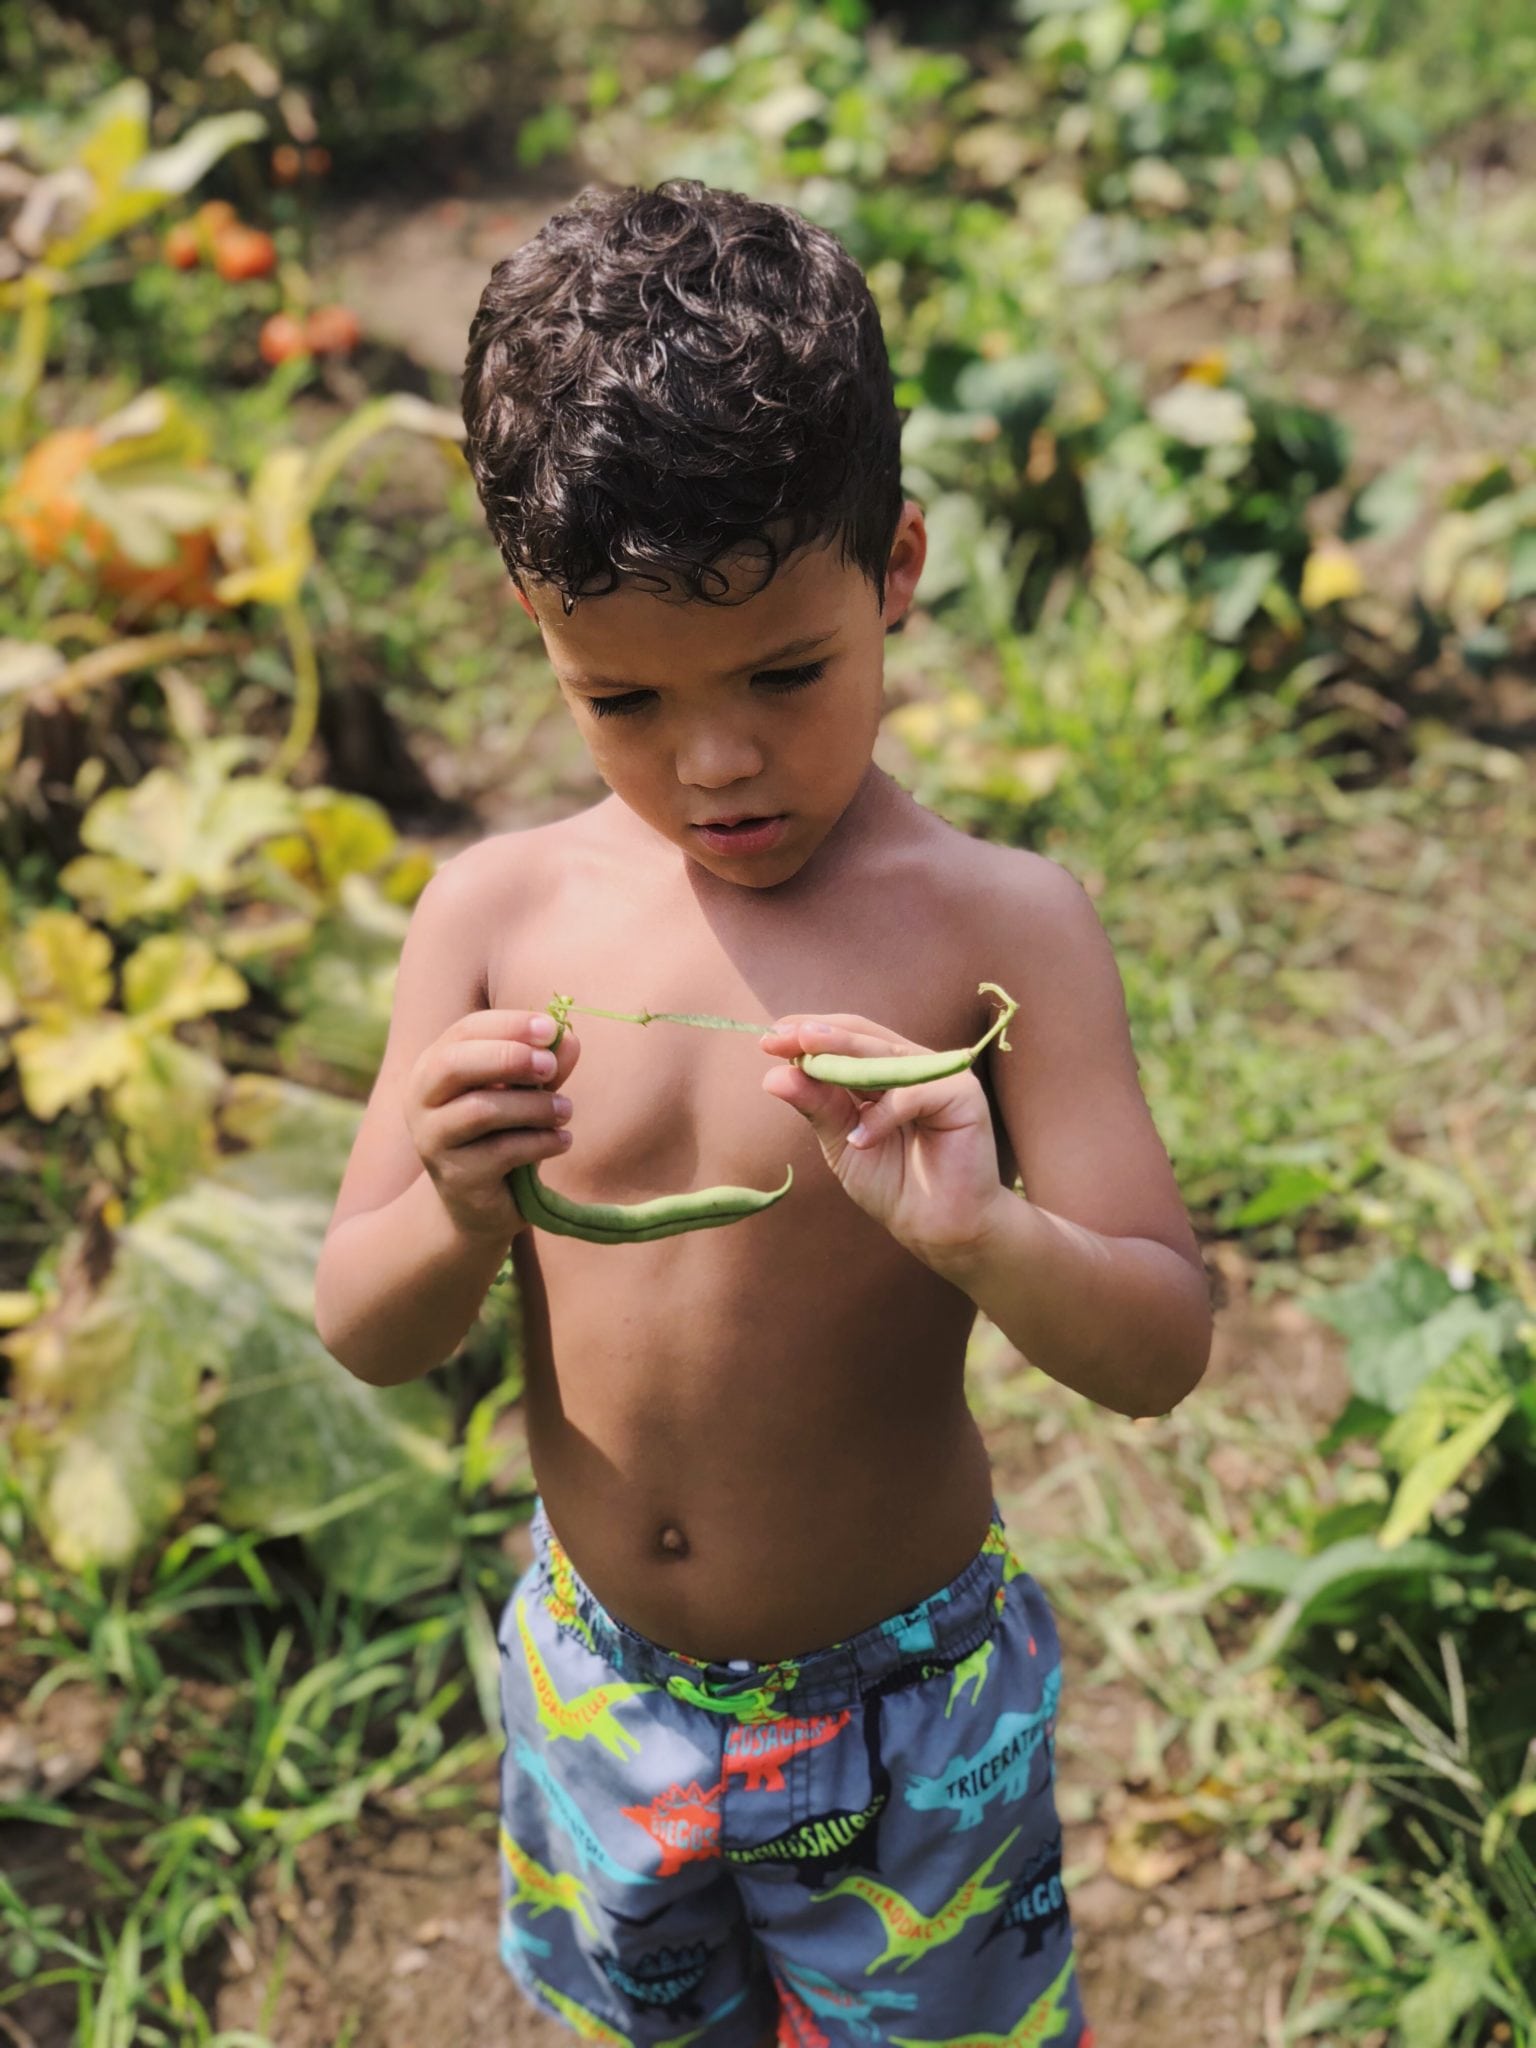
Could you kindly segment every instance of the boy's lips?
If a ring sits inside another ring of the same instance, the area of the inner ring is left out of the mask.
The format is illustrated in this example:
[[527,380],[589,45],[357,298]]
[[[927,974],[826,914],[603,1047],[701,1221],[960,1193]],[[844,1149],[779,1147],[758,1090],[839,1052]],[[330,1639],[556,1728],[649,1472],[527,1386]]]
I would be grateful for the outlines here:
[[722,852],[740,851],[744,853],[766,850],[778,842],[787,826],[787,814],[739,814],[729,823],[719,820],[700,822],[692,827],[712,849]]

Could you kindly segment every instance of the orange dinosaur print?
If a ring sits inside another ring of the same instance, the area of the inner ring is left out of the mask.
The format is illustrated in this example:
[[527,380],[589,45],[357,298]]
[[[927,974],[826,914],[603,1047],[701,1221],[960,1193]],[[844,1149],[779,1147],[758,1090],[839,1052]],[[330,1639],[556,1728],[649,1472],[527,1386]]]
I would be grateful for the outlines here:
[[831,2048],[829,2038],[818,2025],[809,2007],[781,1978],[775,1980],[780,2002],[775,2048]]
[[685,1786],[673,1784],[646,1805],[622,1807],[620,1812],[645,1830],[663,1851],[657,1875],[664,1878],[675,1874],[686,1863],[720,1858],[720,1782],[706,1789],[694,1781]]
[[724,1738],[724,1777],[744,1776],[744,1790],[783,1790],[786,1786],[781,1765],[791,1756],[832,1741],[852,1720],[851,1710],[845,1708],[836,1714],[784,1719],[775,1722],[741,1725],[729,1730]]

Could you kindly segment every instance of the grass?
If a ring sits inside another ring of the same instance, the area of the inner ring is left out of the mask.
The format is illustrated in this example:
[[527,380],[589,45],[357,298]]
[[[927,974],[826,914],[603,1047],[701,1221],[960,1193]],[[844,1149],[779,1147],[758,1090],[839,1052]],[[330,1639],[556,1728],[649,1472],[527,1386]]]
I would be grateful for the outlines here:
[[[476,1810],[480,1794],[465,1778],[499,1753],[498,1658],[488,1606],[508,1576],[498,1538],[527,1515],[528,1499],[477,1508],[467,1520],[471,1546],[458,1582],[380,1613],[313,1582],[288,1549],[195,1520],[138,1573],[67,1575],[51,1566],[27,1531],[22,1500],[9,1474],[0,1474],[0,1530],[18,1563],[11,1583],[19,1611],[5,1677],[37,1709],[61,1686],[83,1684],[114,1704],[110,1735],[73,1803],[25,1795],[0,1805],[0,1820],[62,1830],[72,1839],[63,1898],[33,1903],[27,1894],[56,1856],[10,1862],[0,1906],[0,2012],[49,1991],[75,1993],[80,2040],[96,2048],[189,2041],[232,2048],[255,2037],[212,2033],[194,1982],[206,1992],[208,1971],[194,1967],[210,1938],[226,1927],[253,1932],[245,1901],[255,1872],[271,1863],[280,1886],[293,1884],[295,1850],[313,1834],[354,1824],[365,1807],[401,1816]],[[91,1908],[66,1903],[84,1875]]]

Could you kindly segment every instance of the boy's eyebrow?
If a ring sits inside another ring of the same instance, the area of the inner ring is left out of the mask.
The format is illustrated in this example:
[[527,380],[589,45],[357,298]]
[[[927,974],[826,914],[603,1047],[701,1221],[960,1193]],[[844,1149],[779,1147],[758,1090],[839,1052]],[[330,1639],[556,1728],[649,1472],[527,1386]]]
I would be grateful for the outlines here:
[[[724,676],[768,669],[774,664],[822,645],[835,636],[836,628],[797,639],[734,669],[722,672]],[[573,682],[582,688],[607,687],[626,690],[652,687],[609,676],[572,677]]]

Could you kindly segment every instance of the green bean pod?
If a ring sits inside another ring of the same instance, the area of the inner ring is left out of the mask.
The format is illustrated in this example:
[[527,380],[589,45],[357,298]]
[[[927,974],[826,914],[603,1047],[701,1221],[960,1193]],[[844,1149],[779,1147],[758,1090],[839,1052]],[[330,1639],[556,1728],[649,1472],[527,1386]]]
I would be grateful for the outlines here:
[[1005,1028],[1019,1006],[997,984],[982,983],[977,992],[999,995],[1005,1006],[983,1037],[973,1047],[877,1057],[819,1053],[804,1055],[792,1062],[813,1079],[865,1092],[879,1092],[942,1078],[970,1067],[986,1044],[997,1035],[1000,1050],[1010,1050]]
[[725,1184],[629,1205],[610,1203],[578,1204],[542,1183],[532,1163],[513,1168],[508,1176],[520,1213],[528,1225],[593,1243],[616,1244],[645,1242],[688,1231],[728,1224],[775,1204],[788,1192],[793,1180],[792,1166],[787,1169],[786,1181],[772,1192]]

